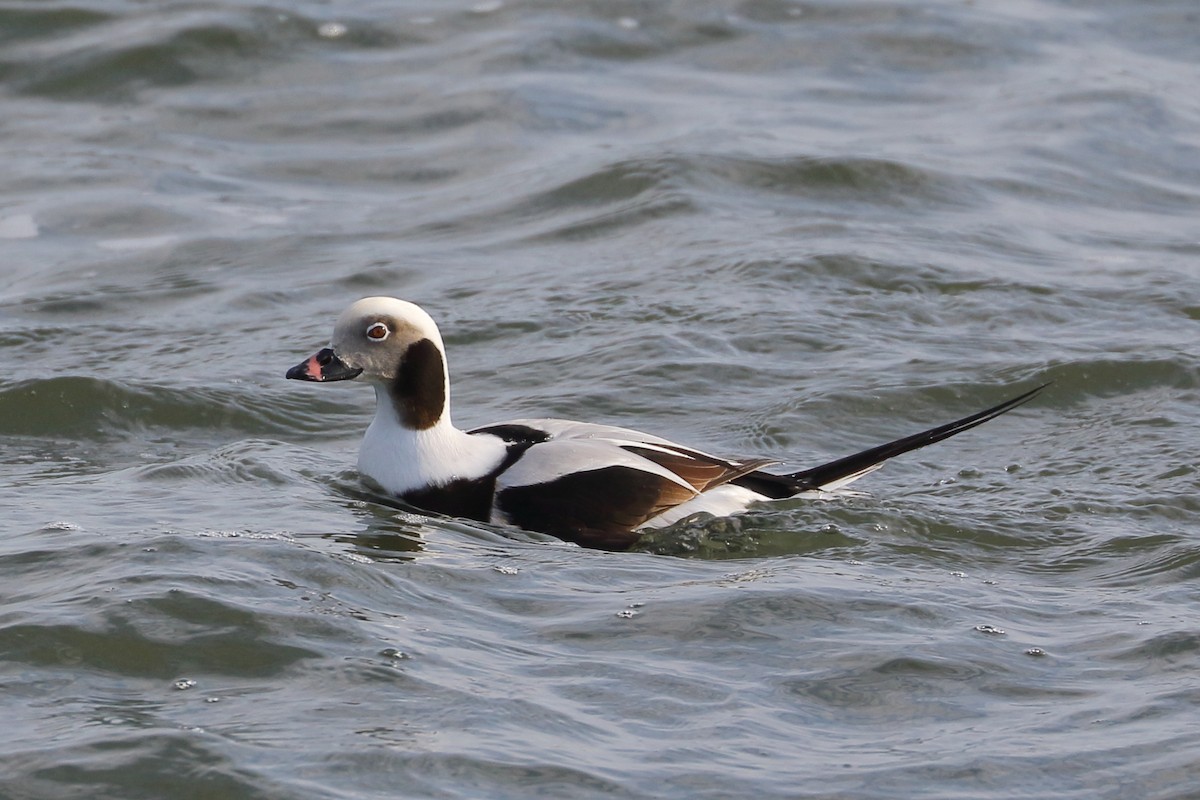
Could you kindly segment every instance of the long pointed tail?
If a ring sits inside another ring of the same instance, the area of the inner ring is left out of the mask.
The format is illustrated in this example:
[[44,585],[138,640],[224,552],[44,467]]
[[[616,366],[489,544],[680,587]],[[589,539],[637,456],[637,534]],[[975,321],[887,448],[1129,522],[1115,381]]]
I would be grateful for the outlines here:
[[1031,400],[1047,387],[1047,383],[992,407],[955,421],[838,459],[816,467],[783,475],[773,475],[759,470],[738,478],[732,482],[774,499],[781,499],[808,490],[831,490],[845,485],[878,468],[886,461],[896,456],[939,442],[991,420]]

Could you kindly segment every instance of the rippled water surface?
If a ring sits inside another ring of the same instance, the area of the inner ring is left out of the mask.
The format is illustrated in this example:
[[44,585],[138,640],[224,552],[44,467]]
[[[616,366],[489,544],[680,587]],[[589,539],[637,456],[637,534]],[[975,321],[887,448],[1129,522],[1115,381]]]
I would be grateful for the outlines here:
[[[719,798],[1178,798],[1194,796],[1200,773],[1200,531],[1198,326],[1200,314],[1200,12],[1193,0],[590,2],[145,3],[0,1],[0,353],[3,534],[0,550],[0,798]],[[404,513],[364,494],[352,465],[374,398],[361,386],[287,383],[282,372],[327,340],[334,315],[367,293],[419,301],[443,324],[460,425],[551,414],[632,426],[729,455],[779,457],[800,468],[964,415],[1045,380],[1054,384],[1037,402],[950,442],[901,458],[859,484],[867,495],[784,503],[731,520],[688,520],[624,554],[585,550],[545,537]]]

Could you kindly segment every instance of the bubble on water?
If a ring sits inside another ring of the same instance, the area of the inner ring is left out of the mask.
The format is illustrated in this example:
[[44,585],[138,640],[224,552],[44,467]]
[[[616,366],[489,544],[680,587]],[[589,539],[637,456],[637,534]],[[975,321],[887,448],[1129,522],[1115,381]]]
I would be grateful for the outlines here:
[[174,689],[182,691],[193,689],[198,683],[192,679],[180,679],[173,683]]
[[1025,654],[1030,656],[1037,657],[1041,657],[1047,655],[1046,651],[1044,649],[1037,647],[1031,647],[1024,650]]
[[967,574],[963,571],[956,570],[950,572],[950,576],[958,578],[966,578]]
[[518,568],[505,565],[494,565],[493,570],[501,574],[508,575],[515,575],[519,572]]
[[335,22],[327,22],[320,25],[317,30],[319,36],[330,39],[339,38],[345,35],[348,31],[347,26],[341,23]]
[[[744,583],[757,581],[771,576],[771,571],[760,568],[755,568],[748,570],[729,574],[724,577],[721,583]],[[636,607],[632,605],[629,607]]]
[[286,531],[246,531],[215,529],[202,529],[193,534],[198,537],[204,538],[239,539],[278,541],[290,542],[294,540],[292,535]]
[[988,624],[980,624],[975,626],[974,630],[990,635],[1006,635],[1006,631],[1004,629]]
[[625,609],[618,612],[616,614],[617,618],[628,619],[635,617],[639,612],[635,610],[631,609]]
[[380,651],[380,655],[392,661],[401,661],[408,660],[412,657],[407,653],[398,649],[389,647]]
[[28,214],[19,214],[0,218],[0,239],[19,239],[36,238],[39,233],[39,228],[32,215]]
[[215,703],[220,702],[221,698],[216,696],[209,696],[204,699],[204,702],[211,704]]

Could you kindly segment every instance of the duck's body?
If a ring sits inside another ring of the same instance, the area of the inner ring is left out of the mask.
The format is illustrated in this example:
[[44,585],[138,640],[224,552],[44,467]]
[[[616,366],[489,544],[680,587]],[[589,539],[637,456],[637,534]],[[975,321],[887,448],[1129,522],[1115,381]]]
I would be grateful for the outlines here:
[[419,307],[398,299],[375,297],[356,302],[338,320],[331,345],[290,370],[286,377],[320,382],[363,378],[375,384],[377,408],[360,450],[359,470],[389,494],[427,511],[548,533],[586,546],[624,549],[635,542],[644,528],[666,525],[700,511],[722,516],[739,512],[753,503],[838,488],[879,467],[888,458],[930,444],[987,421],[1032,398],[1042,386],[975,415],[811,469],[779,475],[762,471],[772,459],[727,460],[630,429],[557,419],[524,419],[463,431],[452,425],[449,409],[449,381],[442,341],[435,322]]

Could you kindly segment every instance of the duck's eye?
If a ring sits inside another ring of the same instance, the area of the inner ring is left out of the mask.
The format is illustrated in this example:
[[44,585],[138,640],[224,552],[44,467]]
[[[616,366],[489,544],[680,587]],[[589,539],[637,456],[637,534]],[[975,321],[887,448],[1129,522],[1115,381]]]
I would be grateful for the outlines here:
[[387,325],[381,322],[375,322],[366,329],[366,334],[367,338],[373,341],[383,341],[389,336],[390,331]]

